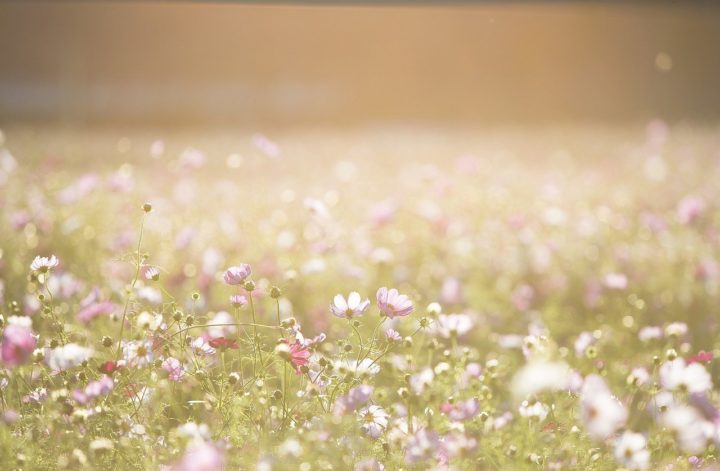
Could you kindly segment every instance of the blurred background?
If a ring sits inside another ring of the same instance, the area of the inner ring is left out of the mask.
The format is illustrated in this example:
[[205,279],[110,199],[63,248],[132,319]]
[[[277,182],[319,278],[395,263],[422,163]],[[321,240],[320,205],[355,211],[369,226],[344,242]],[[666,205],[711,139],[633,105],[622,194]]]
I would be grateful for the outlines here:
[[162,125],[301,126],[370,123],[441,123],[526,124],[645,121],[659,117],[671,123],[720,119],[720,5],[709,2],[560,2],[540,3],[504,2],[402,5],[303,6],[176,2],[7,2],[0,4],[0,125],[27,123]]

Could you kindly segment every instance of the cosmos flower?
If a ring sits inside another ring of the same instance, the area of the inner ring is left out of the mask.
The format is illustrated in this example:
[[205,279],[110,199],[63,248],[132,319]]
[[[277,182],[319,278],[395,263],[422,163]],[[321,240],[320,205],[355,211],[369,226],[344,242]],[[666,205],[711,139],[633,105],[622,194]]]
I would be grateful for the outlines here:
[[469,399],[464,401],[457,401],[451,404],[447,402],[442,404],[440,407],[441,412],[447,415],[452,421],[464,421],[472,419],[480,413],[480,405],[478,400],[474,398]]
[[387,428],[388,424],[389,415],[380,405],[371,405],[362,409],[357,412],[358,419],[364,432],[369,436],[376,439],[379,438],[383,431]]
[[390,328],[385,331],[385,334],[388,341],[393,342],[399,342],[403,339],[399,332],[395,330]]
[[217,338],[213,338],[208,341],[209,345],[214,348],[222,350],[231,349],[238,349],[239,347],[237,340],[224,337],[219,337]]
[[614,452],[615,459],[621,464],[629,469],[638,470],[645,470],[649,468],[650,454],[647,448],[647,439],[641,434],[629,431],[625,431],[615,443]]
[[356,292],[351,292],[347,298],[347,300],[340,294],[336,295],[330,305],[331,312],[337,317],[350,319],[354,317],[360,317],[366,311],[370,304],[369,299],[362,300],[360,294]]
[[154,266],[147,266],[145,267],[144,268],[144,276],[146,280],[158,281],[160,276],[160,272],[158,268]]
[[550,407],[542,402],[537,401],[531,402],[527,401],[523,401],[520,406],[518,410],[520,416],[532,419],[536,419],[540,422],[545,420],[550,411]]
[[131,365],[141,367],[150,364],[154,358],[152,341],[147,340],[142,341],[134,341],[126,342],[123,346],[123,352],[124,358],[128,365]]
[[408,296],[400,293],[394,288],[389,290],[385,287],[382,287],[377,290],[376,296],[377,302],[380,309],[385,315],[391,319],[400,316],[406,316],[413,312],[414,308],[412,302]]
[[681,358],[677,358],[674,360],[665,362],[661,365],[659,370],[661,383],[664,388],[671,391],[682,390],[691,393],[701,393],[707,391],[712,388],[712,381],[710,375],[702,364],[696,363],[686,364],[685,360]]
[[666,427],[674,432],[677,443],[680,449],[687,453],[691,453],[695,454],[703,452],[707,444],[709,436],[713,429],[713,425],[706,421],[695,408],[685,405],[671,405],[661,418],[661,423]]
[[290,362],[297,375],[301,374],[301,367],[309,364],[309,360],[311,353],[307,346],[297,340],[291,344],[284,338],[276,348],[276,352],[287,361]]
[[46,273],[59,265],[59,260],[54,254],[49,257],[36,256],[32,263],[30,267],[32,271],[43,273]]
[[206,442],[194,442],[188,446],[181,460],[172,467],[170,471],[218,471],[224,469],[225,458],[223,453],[218,447]]
[[11,323],[3,330],[2,342],[0,346],[0,358],[3,364],[12,367],[18,366],[27,362],[37,345],[37,340],[30,328],[26,326]]
[[190,346],[193,351],[196,355],[215,355],[216,351],[204,338],[200,337],[196,337],[196,338],[192,340]]
[[168,373],[168,378],[172,381],[179,382],[185,374],[185,370],[181,362],[177,359],[173,357],[168,357],[163,361],[161,365],[162,369]]
[[351,389],[348,394],[337,398],[333,408],[334,415],[339,416],[356,410],[367,402],[370,398],[373,392],[374,388],[371,386],[363,384]]
[[232,266],[228,268],[225,272],[223,276],[225,283],[229,285],[240,285],[250,276],[251,272],[251,268],[249,264],[244,263],[237,266]]
[[78,366],[90,358],[94,353],[92,349],[73,343],[70,343],[50,350],[46,356],[45,361],[52,371],[63,371]]
[[599,375],[591,375],[586,378],[581,391],[581,416],[587,432],[590,438],[599,441],[609,438],[613,433],[624,425],[627,418],[627,411],[617,398],[611,394],[604,381]]
[[234,294],[229,297],[230,304],[234,307],[238,308],[244,306],[248,304],[248,302],[247,298],[243,295],[238,294]]
[[469,332],[474,325],[472,318],[466,314],[439,314],[433,326],[433,331],[444,338],[459,337]]
[[516,372],[511,382],[511,389],[515,398],[519,400],[525,399],[542,391],[549,390],[560,390],[565,389],[569,386],[570,380],[570,369],[567,364],[559,362],[549,362],[542,360],[533,360]]

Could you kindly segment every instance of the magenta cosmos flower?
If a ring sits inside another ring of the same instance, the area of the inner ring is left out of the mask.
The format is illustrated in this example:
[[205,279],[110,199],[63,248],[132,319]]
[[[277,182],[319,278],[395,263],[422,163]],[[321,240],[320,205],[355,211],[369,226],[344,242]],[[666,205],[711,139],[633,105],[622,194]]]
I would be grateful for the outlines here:
[[230,285],[240,285],[250,276],[251,272],[251,268],[249,264],[244,263],[237,266],[232,266],[226,270],[223,277],[225,282]]
[[380,309],[386,316],[392,319],[398,316],[406,316],[413,312],[414,308],[410,299],[407,295],[401,294],[394,288],[389,290],[385,287],[381,287],[376,294],[377,302]]
[[297,374],[301,374],[301,367],[308,365],[311,353],[307,346],[297,340],[291,344],[285,339],[281,341],[287,346],[283,354],[286,360],[289,361]]
[[37,345],[37,340],[33,335],[32,331],[27,327],[11,324],[4,329],[2,343],[0,350],[0,355],[3,363],[12,367],[26,363]]

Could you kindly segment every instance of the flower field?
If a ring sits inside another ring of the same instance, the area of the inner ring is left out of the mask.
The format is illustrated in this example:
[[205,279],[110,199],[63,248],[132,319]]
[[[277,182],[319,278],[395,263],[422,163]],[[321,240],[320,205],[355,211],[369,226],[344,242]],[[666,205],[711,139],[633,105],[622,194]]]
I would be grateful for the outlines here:
[[171,132],[7,128],[0,138],[0,469],[304,470],[561,470],[659,470],[716,469],[720,431],[718,378],[720,274],[720,138],[717,126],[672,126],[656,120],[639,126],[476,129],[415,128],[338,130]]

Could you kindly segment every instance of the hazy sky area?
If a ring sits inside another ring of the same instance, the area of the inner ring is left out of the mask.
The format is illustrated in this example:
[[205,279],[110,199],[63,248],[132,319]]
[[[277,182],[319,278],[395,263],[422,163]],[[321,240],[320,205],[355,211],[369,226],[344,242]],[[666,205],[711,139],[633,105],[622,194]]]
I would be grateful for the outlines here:
[[386,122],[462,122],[540,124],[552,123],[641,121],[659,117],[670,121],[713,121],[720,118],[720,8],[709,3],[657,4],[583,3],[494,3],[452,6],[349,6],[345,7],[176,3],[13,2],[0,4],[0,123],[27,121],[145,124],[251,124],[281,125]]

